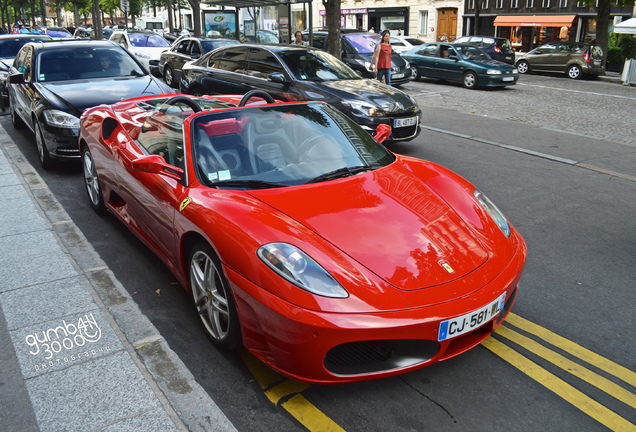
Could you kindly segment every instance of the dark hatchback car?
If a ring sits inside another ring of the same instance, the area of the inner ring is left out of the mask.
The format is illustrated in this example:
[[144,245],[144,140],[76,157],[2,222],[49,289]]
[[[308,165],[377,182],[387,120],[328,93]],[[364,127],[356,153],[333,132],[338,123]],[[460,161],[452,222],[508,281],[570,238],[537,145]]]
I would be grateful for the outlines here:
[[[380,35],[373,33],[342,29],[342,52],[341,57],[342,61],[364,78],[374,78],[375,73],[371,68],[371,62],[374,50],[381,41]],[[411,80],[411,71],[408,63],[396,50],[392,50],[392,63],[391,86],[398,86],[407,83]],[[313,41],[312,46],[326,51],[328,50],[328,31],[322,30],[317,30],[313,32]],[[305,32],[303,38],[309,41],[309,35]]]
[[138,60],[121,47],[111,42],[73,39],[66,41],[32,42],[25,44],[16,57],[9,73],[9,91],[11,120],[16,128],[28,127],[34,132],[41,165],[46,169],[51,168],[55,159],[80,159],[78,141],[79,119],[83,111],[87,108],[102,104],[111,104],[124,99],[151,94],[173,93],[170,89],[151,75]]
[[263,90],[279,100],[288,101],[314,100],[327,102],[340,110],[373,135],[380,124],[390,125],[393,130],[389,141],[411,140],[420,133],[421,111],[414,99],[401,91],[373,80],[362,78],[345,64],[326,52],[312,48],[286,45],[278,46],[237,45],[218,49],[196,61],[186,64],[182,71],[181,92],[194,95],[209,94],[244,94],[251,90]]
[[[8,97],[7,88],[7,81],[10,69],[15,57],[24,44],[30,42],[44,40],[51,40],[51,37],[47,35],[37,34],[4,34],[0,36],[0,92],[3,99]],[[5,103],[2,99],[1,103]]]
[[513,85],[517,82],[519,75],[515,67],[492,59],[485,53],[478,48],[466,44],[426,43],[403,54],[410,63],[413,70],[413,79],[416,80],[422,77],[434,78],[458,82],[468,89],[474,89],[478,87],[499,87]]
[[510,41],[506,38],[502,38],[486,36],[463,36],[454,40],[454,43],[463,44],[468,44],[476,47],[480,49],[490,56],[492,59],[513,65],[515,64],[515,54]]
[[178,86],[183,65],[187,62],[198,59],[203,55],[218,48],[229,45],[240,44],[236,39],[214,38],[202,38],[188,37],[177,41],[169,50],[162,52],[159,63],[159,70],[167,85],[174,88]]
[[527,53],[518,60],[516,64],[518,71],[523,74],[534,71],[565,73],[569,78],[578,79],[585,75],[595,78],[604,72],[604,68],[602,64],[602,58],[603,52],[600,47],[584,43],[564,42],[553,42],[536,48]]

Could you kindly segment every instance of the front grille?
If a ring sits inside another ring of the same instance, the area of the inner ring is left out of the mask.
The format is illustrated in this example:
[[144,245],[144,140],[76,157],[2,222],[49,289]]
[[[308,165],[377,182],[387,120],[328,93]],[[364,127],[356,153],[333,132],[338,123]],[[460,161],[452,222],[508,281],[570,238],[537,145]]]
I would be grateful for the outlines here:
[[331,349],[325,357],[324,364],[327,370],[335,374],[344,375],[355,375],[369,373],[374,373],[406,367],[425,362],[434,357],[438,351],[439,345],[436,341],[416,340],[379,340],[377,341],[361,341],[342,344]]
[[62,155],[71,156],[75,156],[75,155],[79,156],[79,149],[73,149],[61,148],[57,148],[56,152]]
[[402,139],[411,137],[415,135],[416,134],[418,125],[416,123],[416,125],[397,128],[393,128],[392,131],[392,138],[397,140],[398,139]]

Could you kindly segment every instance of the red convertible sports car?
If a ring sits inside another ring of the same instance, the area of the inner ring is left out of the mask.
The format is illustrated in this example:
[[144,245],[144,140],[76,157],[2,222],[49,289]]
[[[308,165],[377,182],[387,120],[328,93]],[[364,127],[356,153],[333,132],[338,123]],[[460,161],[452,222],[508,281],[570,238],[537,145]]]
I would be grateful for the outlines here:
[[318,102],[278,102],[264,92],[253,91],[243,96],[146,96],[86,110],[82,116],[79,142],[88,197],[96,212],[111,211],[161,258],[191,294],[204,326],[213,343],[225,349],[243,345],[269,366],[292,378],[313,383],[352,382],[390,376],[414,370],[457,355],[479,344],[499,326],[514,303],[527,252],[524,240],[489,199],[466,180],[434,163],[394,154],[379,143],[390,135],[390,126],[380,125],[375,138],[330,105]]

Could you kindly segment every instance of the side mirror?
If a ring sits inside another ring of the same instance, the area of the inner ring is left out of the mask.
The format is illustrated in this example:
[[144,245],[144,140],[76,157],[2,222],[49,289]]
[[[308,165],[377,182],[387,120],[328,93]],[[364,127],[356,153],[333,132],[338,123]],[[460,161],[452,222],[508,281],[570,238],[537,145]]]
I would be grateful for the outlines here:
[[390,126],[386,124],[379,124],[376,130],[376,135],[373,137],[381,143],[385,141],[386,139],[390,137],[392,130],[391,126]]
[[287,81],[285,78],[284,74],[279,72],[276,72],[269,74],[268,77],[270,81],[278,83],[286,83]]
[[198,53],[192,53],[191,55],[192,59],[198,59],[202,56]]
[[449,54],[449,59],[452,59],[458,61],[459,59],[459,58],[456,54],[452,53],[454,54]]
[[184,173],[183,169],[167,164],[161,155],[150,155],[139,159],[132,162],[132,168],[137,171],[162,175],[180,181]]
[[13,84],[25,84],[24,75],[23,73],[17,73],[15,74],[9,75],[9,82]]

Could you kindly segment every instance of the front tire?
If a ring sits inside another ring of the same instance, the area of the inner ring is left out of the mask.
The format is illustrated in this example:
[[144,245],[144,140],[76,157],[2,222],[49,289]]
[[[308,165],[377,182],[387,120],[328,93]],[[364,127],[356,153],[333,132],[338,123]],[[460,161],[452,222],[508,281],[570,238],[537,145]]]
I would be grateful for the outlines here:
[[164,69],[164,81],[169,87],[174,88],[176,87],[174,80],[174,72],[172,68],[170,66],[166,65]]
[[464,87],[468,89],[472,89],[476,88],[478,83],[477,76],[474,72],[470,71],[468,71],[463,75],[462,82]]
[[529,72],[531,70],[527,61],[519,61],[517,65],[517,69],[520,74],[525,74]]
[[568,77],[572,79],[580,79],[582,75],[582,71],[580,66],[579,66],[575,64],[569,67],[567,71]]
[[100,184],[92,155],[87,145],[82,148],[82,161],[84,176],[86,190],[92,207],[95,212],[99,214],[106,214],[106,208]]
[[410,65],[411,71],[411,80],[415,81],[419,81],[421,77],[419,71],[419,67],[418,69],[417,65],[412,64]]
[[230,289],[222,269],[221,262],[209,245],[203,242],[197,242],[191,250],[188,261],[189,267],[189,282],[192,296],[197,310],[207,334],[213,344],[222,349],[233,349],[241,346],[241,333],[238,315]]
[[54,162],[50,154],[45,142],[41,128],[40,123],[36,120],[34,120],[35,130],[35,134],[36,142],[38,153],[40,163],[43,169],[48,170],[53,168]]

